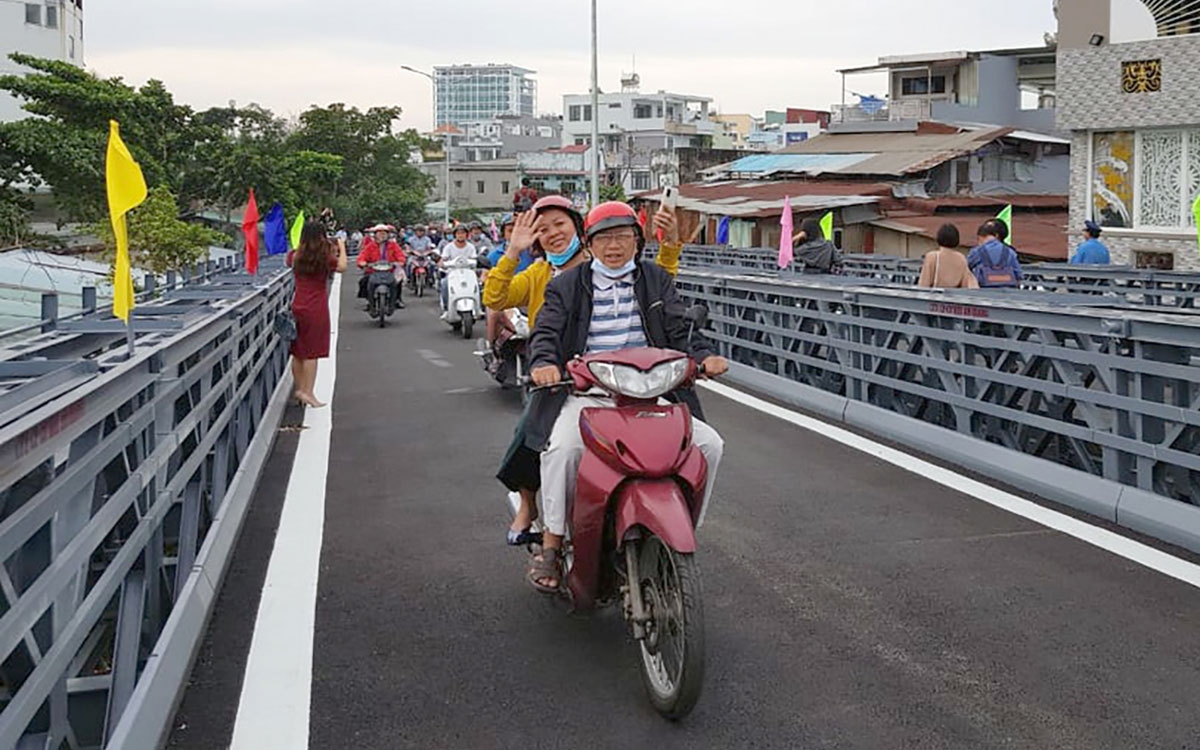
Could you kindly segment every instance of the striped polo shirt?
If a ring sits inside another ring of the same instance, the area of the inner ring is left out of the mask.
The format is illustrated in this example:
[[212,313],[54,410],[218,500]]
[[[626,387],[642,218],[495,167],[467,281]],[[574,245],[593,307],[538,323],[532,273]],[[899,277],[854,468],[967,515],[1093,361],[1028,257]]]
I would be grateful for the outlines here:
[[593,269],[592,279],[593,291],[593,307],[587,342],[587,352],[611,351],[631,347],[643,347],[648,345],[636,299],[632,273],[620,279],[611,279]]

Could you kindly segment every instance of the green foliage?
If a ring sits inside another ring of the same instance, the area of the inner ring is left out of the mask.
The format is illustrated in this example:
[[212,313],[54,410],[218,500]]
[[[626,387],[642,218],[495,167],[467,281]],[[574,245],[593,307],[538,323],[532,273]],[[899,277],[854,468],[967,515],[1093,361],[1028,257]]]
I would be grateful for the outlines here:
[[[159,274],[193,265],[207,257],[208,248],[225,240],[225,235],[199,225],[187,223],[178,219],[175,197],[164,184],[150,190],[146,201],[127,216],[132,264]],[[103,239],[110,256],[115,255],[115,243],[110,222],[102,221],[94,223],[92,230]]]
[[31,232],[29,225],[30,202],[28,198],[17,191],[12,189],[0,189],[0,248],[20,245],[30,238]]
[[[258,106],[215,108],[198,112],[176,102],[161,82],[151,81],[137,89],[116,78],[103,79],[67,63],[12,54],[11,60],[31,70],[27,75],[0,75],[0,88],[17,96],[35,117],[0,125],[0,192],[17,185],[50,186],[59,207],[71,221],[99,222],[106,217],[104,162],[110,119],[120,121],[122,137],[141,166],[149,186],[162,186],[177,197],[179,211],[208,208],[231,213],[244,204],[249,190],[254,187],[263,214],[277,200],[290,218],[302,209],[314,217],[325,206],[333,207],[343,225],[359,226],[378,221],[415,221],[422,215],[429,179],[410,163],[410,153],[429,143],[414,131],[394,132],[393,125],[401,113],[399,107],[376,107],[363,111],[340,103],[308,110],[295,125]],[[0,231],[7,225],[0,215]]]
[[625,202],[627,197],[622,184],[617,184],[601,184],[598,191],[599,201],[616,201]]

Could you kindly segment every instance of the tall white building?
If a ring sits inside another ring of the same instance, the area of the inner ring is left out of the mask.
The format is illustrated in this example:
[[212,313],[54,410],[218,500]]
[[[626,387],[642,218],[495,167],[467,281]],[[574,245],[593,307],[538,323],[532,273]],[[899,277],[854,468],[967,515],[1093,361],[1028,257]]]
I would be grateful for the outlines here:
[[[39,57],[63,61],[82,66],[84,58],[84,37],[82,0],[0,0],[0,52],[4,53],[0,61],[0,74],[28,72],[8,59],[7,55],[15,51]],[[4,93],[0,93],[0,121],[11,121],[27,116],[16,99]]]
[[[636,90],[637,80],[635,76],[624,80],[621,93],[600,93],[598,118],[600,145],[608,166],[608,182],[622,184],[627,193],[656,188],[652,164],[656,154],[682,148],[711,148],[713,137],[722,131],[709,117],[710,98],[666,92],[642,93]],[[563,96],[563,119],[562,141],[564,146],[590,144],[593,114],[590,94],[569,94]]]
[[536,108],[537,92],[534,71],[511,65],[488,64],[475,65],[436,66],[434,70],[436,124],[440,125],[492,120],[503,115],[533,116]]

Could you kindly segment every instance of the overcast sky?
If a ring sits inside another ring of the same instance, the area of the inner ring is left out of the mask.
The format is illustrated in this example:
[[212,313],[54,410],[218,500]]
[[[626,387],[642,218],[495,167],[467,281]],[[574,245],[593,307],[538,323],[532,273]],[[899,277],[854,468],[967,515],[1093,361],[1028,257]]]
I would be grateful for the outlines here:
[[[561,112],[563,93],[586,93],[589,77],[589,15],[586,1],[507,3],[491,0],[352,0],[346,3],[299,0],[87,0],[85,64],[92,70],[139,84],[152,77],[162,79],[179,100],[198,108],[255,101],[283,115],[296,114],[312,105],[340,101],[364,107],[379,104],[403,106],[402,126],[428,130],[431,123],[431,82],[398,68],[403,64],[426,70],[439,64],[505,62],[537,70],[540,112]],[[600,0],[600,86],[615,91],[621,73],[636,65],[644,91],[668,90],[712,97],[720,111],[753,113],[793,106],[825,108],[841,99],[840,67],[870,64],[882,55],[1042,44],[1043,33],[1055,29],[1051,0],[909,0],[836,0],[828,3],[775,0]],[[886,93],[879,78],[852,78],[850,87],[862,93]]]

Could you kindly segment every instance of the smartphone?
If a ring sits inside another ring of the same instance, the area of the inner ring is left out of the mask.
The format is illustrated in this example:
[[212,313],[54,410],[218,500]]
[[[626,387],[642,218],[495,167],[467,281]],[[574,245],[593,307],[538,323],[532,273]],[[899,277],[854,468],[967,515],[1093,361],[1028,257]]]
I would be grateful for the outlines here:
[[662,205],[673,210],[677,208],[679,195],[677,186],[668,186],[663,189]]

